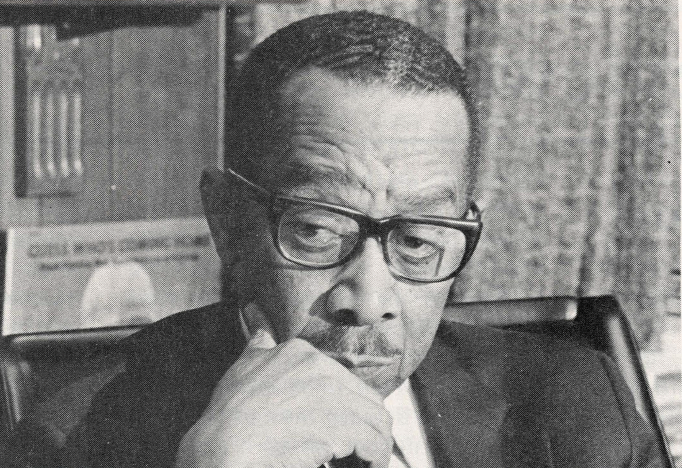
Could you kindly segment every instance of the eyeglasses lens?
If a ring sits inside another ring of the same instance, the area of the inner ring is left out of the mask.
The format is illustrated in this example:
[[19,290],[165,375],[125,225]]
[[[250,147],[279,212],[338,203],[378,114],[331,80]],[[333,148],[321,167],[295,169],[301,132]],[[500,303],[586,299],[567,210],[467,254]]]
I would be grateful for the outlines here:
[[401,274],[414,280],[434,280],[451,275],[459,266],[464,256],[466,245],[466,238],[463,232],[453,228],[420,223],[403,222],[390,231],[387,242],[387,250],[391,265]]
[[353,249],[359,238],[359,224],[354,220],[344,215],[317,208],[303,207],[289,209],[283,213],[279,226],[278,234],[280,246],[284,254],[292,260],[315,266],[330,265],[346,257]]

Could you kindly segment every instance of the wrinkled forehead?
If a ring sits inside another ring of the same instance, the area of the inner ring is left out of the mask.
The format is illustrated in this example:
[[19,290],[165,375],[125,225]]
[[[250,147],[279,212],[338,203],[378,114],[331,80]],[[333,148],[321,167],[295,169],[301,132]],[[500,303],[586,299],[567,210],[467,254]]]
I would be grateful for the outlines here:
[[264,174],[270,187],[290,194],[339,201],[353,199],[356,206],[379,201],[393,204],[395,211],[405,211],[417,207],[423,212],[424,205],[449,203],[459,206],[465,191],[463,177],[468,148],[469,124],[462,99],[452,93],[412,92],[394,89],[384,84],[359,84],[342,80],[320,70],[309,70],[296,76],[284,87],[278,111],[278,122],[266,157],[267,169]]

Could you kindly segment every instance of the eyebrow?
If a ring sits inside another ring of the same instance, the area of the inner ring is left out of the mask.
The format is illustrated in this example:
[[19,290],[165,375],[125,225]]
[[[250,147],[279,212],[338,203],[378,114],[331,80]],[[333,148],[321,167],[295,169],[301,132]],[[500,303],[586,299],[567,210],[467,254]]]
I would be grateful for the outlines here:
[[[402,210],[407,211],[422,211],[434,208],[450,205],[454,211],[457,206],[458,198],[454,186],[442,184],[441,185],[433,186],[417,192],[405,192],[389,190],[389,197],[396,202],[397,206]],[[461,213],[451,213],[458,216]]]
[[[355,177],[350,177],[346,171],[341,171],[332,166],[309,165],[298,162],[288,162],[282,166],[284,170],[282,177],[285,181],[281,187],[286,190],[293,191],[295,195],[312,197],[319,196],[327,198],[332,195],[334,201],[345,202],[343,198],[335,195],[331,187],[342,186],[367,189],[366,185]],[[401,212],[423,212],[430,209],[447,207],[454,211],[461,201],[457,194],[455,183],[441,183],[421,189],[417,187],[411,187],[409,191],[389,186],[387,195]],[[462,213],[453,213],[456,217]]]
[[[350,177],[346,171],[341,171],[331,166],[324,166],[309,164],[303,164],[299,162],[288,162],[282,165],[283,173],[280,175],[282,182],[280,187],[285,190],[293,190],[299,188],[309,188],[316,193],[325,194],[333,194],[329,191],[324,191],[325,187],[344,186],[349,186],[357,188],[364,188],[366,187],[355,178]],[[318,187],[322,190],[319,191],[314,189]]]

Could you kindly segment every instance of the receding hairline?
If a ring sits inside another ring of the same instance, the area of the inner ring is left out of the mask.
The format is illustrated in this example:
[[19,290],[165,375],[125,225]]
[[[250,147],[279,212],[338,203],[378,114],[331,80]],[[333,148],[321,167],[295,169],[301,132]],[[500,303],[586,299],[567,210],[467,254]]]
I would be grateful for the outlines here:
[[[271,137],[277,138],[281,136],[279,132],[287,127],[290,107],[302,101],[307,95],[315,90],[328,90],[330,96],[346,95],[351,99],[360,99],[368,97],[364,93],[378,93],[380,100],[382,96],[398,97],[407,101],[424,99],[435,101],[442,106],[444,117],[451,113],[453,106],[460,115],[464,116],[467,134],[467,138],[471,138],[472,126],[471,117],[464,98],[454,90],[434,90],[416,89],[410,90],[395,86],[390,82],[385,82],[381,80],[373,80],[369,82],[346,77],[339,77],[334,72],[316,67],[306,67],[292,74],[290,78],[283,83],[276,95],[277,100],[273,107],[275,112],[272,121],[268,123],[273,127],[269,133]],[[319,100],[320,95],[316,95],[314,99]],[[458,131],[453,124],[452,131]],[[322,81],[322,87],[319,86]]]
[[391,80],[383,77],[374,77],[370,80],[346,76],[315,65],[310,65],[295,71],[282,83],[276,91],[277,101],[274,106],[281,104],[281,100],[309,83],[319,84],[321,82],[334,86],[341,84],[351,90],[363,90],[375,91],[408,97],[424,97],[429,98],[436,97],[448,99],[453,98],[461,105],[469,120],[469,115],[464,97],[454,89],[426,89],[417,87],[406,88],[397,84]]

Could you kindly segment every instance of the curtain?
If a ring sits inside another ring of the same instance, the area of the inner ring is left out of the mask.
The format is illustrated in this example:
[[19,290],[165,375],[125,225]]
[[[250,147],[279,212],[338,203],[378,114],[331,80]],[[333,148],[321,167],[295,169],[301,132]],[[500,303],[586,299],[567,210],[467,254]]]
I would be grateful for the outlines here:
[[483,127],[482,164],[476,196],[484,206],[484,234],[472,261],[453,286],[452,300],[461,301],[556,295],[617,295],[645,348],[655,348],[667,313],[679,303],[680,189],[680,154],[677,3],[673,1],[543,0],[437,1],[433,0],[355,1],[319,0],[296,5],[261,5],[235,14],[235,61],[242,60],[249,48],[280,27],[306,16],[342,9],[366,9],[408,20],[441,41],[467,69],[479,99]]
[[679,294],[679,276],[672,271],[679,267],[680,213],[680,161],[677,2],[589,0],[559,1],[530,0],[522,2],[502,1],[468,3],[466,64],[480,97],[483,116],[483,153],[486,157],[478,192],[487,207],[485,235],[473,265],[456,288],[457,296],[469,299],[577,294],[582,295],[616,294],[636,329],[639,339],[653,348],[665,315]]

